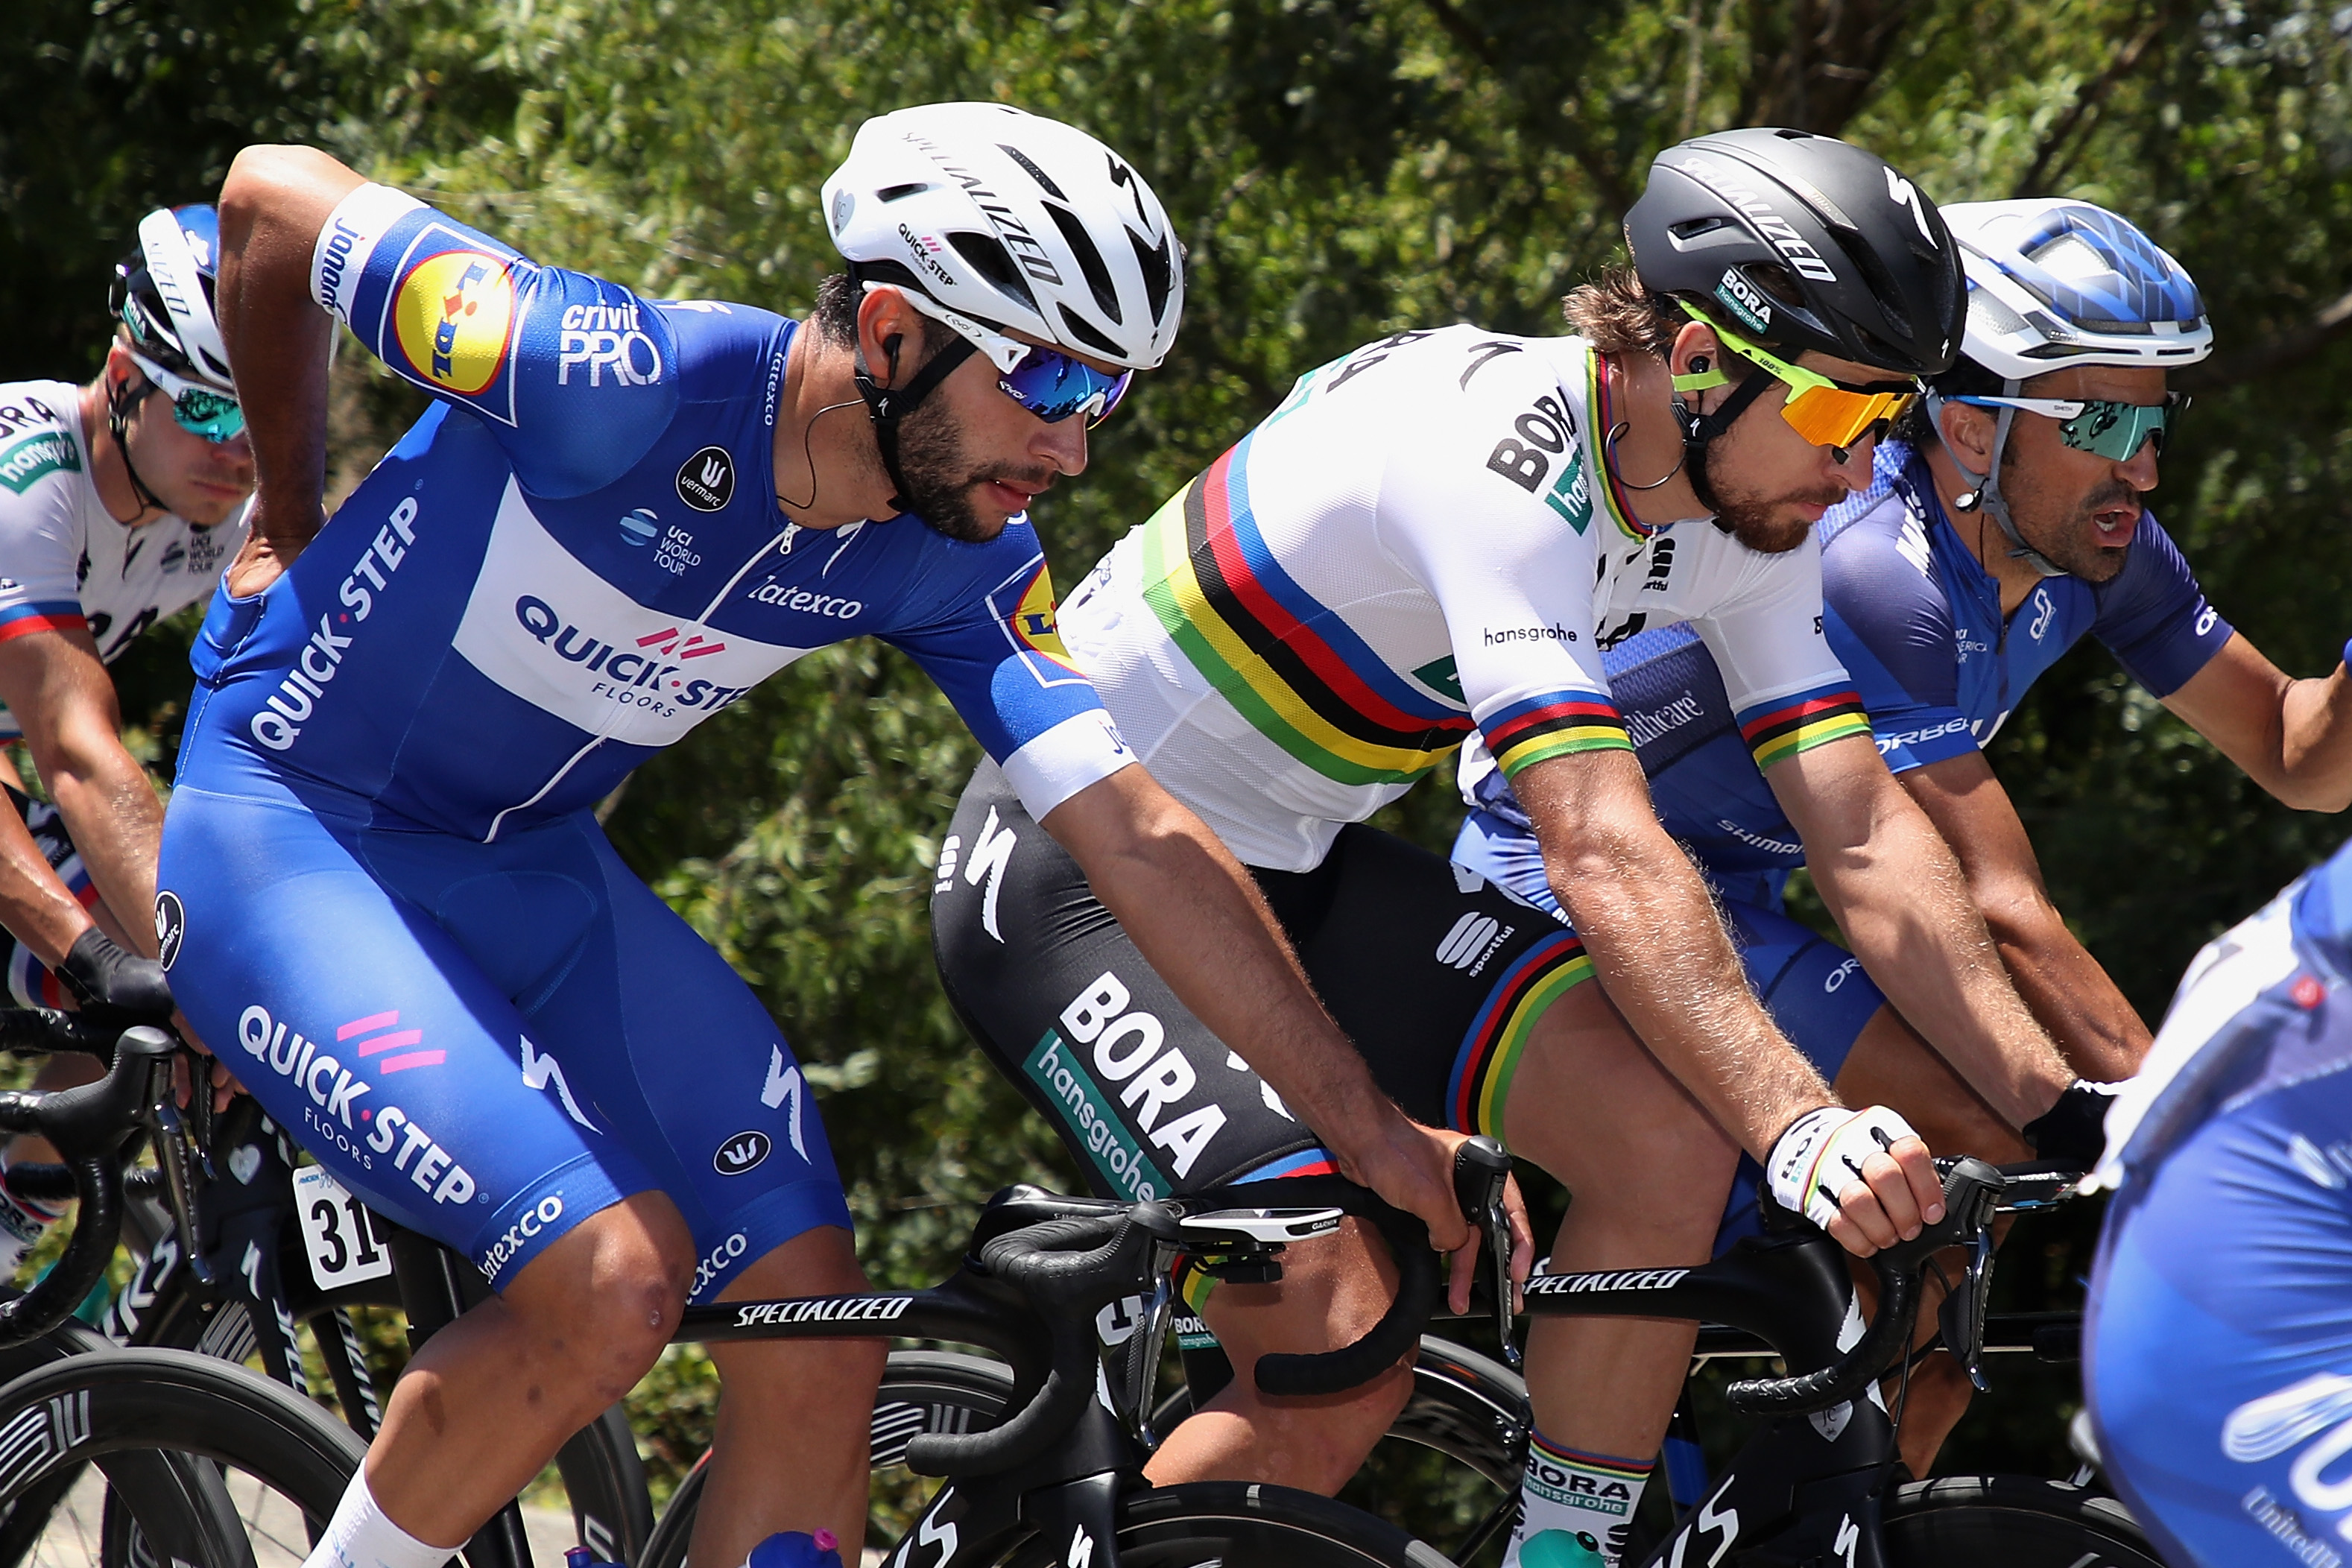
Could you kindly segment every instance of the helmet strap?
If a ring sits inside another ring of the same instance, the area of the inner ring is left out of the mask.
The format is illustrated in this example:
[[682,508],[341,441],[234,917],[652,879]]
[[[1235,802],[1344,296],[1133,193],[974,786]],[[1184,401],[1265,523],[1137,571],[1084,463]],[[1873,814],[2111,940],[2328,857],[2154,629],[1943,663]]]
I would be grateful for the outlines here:
[[[874,378],[866,363],[862,347],[858,349],[853,380],[867,406],[881,460],[895,492],[888,502],[898,512],[909,510],[905,492],[909,489],[900,466],[898,447],[899,422],[921,405],[943,380],[978,350],[971,342],[957,333],[902,387],[883,387]],[[890,373],[894,383],[897,378],[897,339],[887,345],[891,359]]]
[[1684,441],[1684,470],[1696,497],[1710,514],[1718,514],[1724,510],[1706,474],[1706,449],[1708,444],[1724,434],[1771,383],[1770,375],[1759,366],[1737,384],[1722,405],[1711,414],[1696,414],[1680,392],[1671,394],[1671,407]]
[[171,510],[144,482],[132,460],[127,426],[130,412],[159,388],[142,376],[142,389],[131,392],[128,380],[108,389],[108,430],[122,459],[126,474],[134,490],[134,500],[140,502],[142,516],[147,510],[167,512]]
[[[2010,558],[2024,562],[2044,578],[2065,575],[2064,571],[2022,540],[2000,489],[1999,479],[2006,443],[2012,428],[2016,409],[2003,405],[1998,412],[1989,469],[1980,473],[1969,468],[1945,436],[1941,417],[1947,400],[1931,391],[1927,395],[1928,416],[1938,441],[1956,468],[1976,487],[1956,498],[1955,508],[1963,512],[1981,511],[1991,517],[2011,542]],[[2011,378],[2003,383],[2003,396],[2019,396],[2022,383]]]

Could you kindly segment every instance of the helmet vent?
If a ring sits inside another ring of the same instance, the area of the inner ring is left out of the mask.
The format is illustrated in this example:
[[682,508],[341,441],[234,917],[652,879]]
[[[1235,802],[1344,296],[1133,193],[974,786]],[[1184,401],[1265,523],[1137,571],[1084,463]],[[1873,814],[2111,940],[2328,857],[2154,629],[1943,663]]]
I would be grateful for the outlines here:
[[1123,324],[1123,316],[1113,280],[1097,245],[1076,215],[1058,204],[1048,203],[1044,205],[1076,258],[1097,305],[1114,323]]
[[991,236],[959,230],[945,237],[960,256],[1001,292],[1018,300],[1033,312],[1038,309],[1034,293],[1001,241]]
[[1083,318],[1057,301],[1056,308],[1066,332],[1083,345],[1116,362],[1124,362],[1126,355],[1118,344]]
[[1668,233],[1677,242],[1686,242],[1730,226],[1730,220],[1721,216],[1708,216],[1695,220],[1669,225]]
[[2027,331],[2027,323],[2015,310],[1988,289],[1979,288],[1971,290],[1969,299],[1969,309],[1994,336],[2006,337]]
[[932,187],[927,183],[917,182],[894,184],[882,188],[877,194],[879,200],[887,205],[928,191]]
[[1164,234],[1157,247],[1148,247],[1140,237],[1128,229],[1128,235],[1142,276],[1150,318],[1156,322],[1160,319],[1172,289],[1174,269],[1171,250],[1171,237]]
[[1015,146],[999,143],[1000,149],[1025,172],[1048,195],[1057,200],[1066,201],[1069,199],[1050,176]]

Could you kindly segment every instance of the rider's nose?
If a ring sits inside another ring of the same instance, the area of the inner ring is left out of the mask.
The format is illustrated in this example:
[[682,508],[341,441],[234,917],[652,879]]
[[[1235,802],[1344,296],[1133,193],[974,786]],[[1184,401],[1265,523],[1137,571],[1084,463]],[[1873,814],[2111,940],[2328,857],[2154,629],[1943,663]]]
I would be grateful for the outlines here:
[[1083,416],[1074,416],[1057,422],[1040,422],[1041,431],[1032,444],[1032,452],[1041,459],[1051,464],[1061,475],[1074,477],[1083,473],[1088,459],[1088,444]]

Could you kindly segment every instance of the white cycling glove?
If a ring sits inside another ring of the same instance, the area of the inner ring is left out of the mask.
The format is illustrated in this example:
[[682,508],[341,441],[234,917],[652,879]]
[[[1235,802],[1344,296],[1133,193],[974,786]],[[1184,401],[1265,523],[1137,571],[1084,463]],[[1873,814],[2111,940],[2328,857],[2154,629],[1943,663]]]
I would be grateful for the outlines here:
[[1782,1133],[1774,1145],[1767,1166],[1770,1191],[1776,1202],[1824,1228],[1842,1212],[1838,1195],[1850,1183],[1863,1180],[1860,1168],[1869,1156],[1916,1132],[1897,1112],[1878,1105],[1858,1110],[1828,1105],[1801,1116]]

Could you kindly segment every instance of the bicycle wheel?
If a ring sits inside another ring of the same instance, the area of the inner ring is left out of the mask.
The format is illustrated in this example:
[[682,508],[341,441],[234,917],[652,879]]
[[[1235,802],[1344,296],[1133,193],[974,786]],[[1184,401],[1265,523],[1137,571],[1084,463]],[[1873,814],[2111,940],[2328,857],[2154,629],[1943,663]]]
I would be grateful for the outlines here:
[[[47,1568],[122,1568],[143,1561],[184,1559],[197,1568],[291,1568],[308,1555],[315,1531],[331,1513],[364,1451],[356,1435],[281,1385],[217,1359],[169,1350],[72,1356],[0,1388],[0,1510],[6,1510],[7,1562]],[[61,1496],[50,1482],[69,1470],[79,1474]]]
[[[588,1547],[600,1562],[635,1563],[653,1529],[652,1507],[643,1464],[623,1407],[615,1405],[567,1440],[554,1460],[572,1522],[572,1542]],[[160,1294],[140,1341],[161,1348],[191,1351],[238,1363],[261,1359],[266,1373],[282,1366],[298,1374],[302,1365],[299,1341],[264,1348],[248,1303],[233,1298],[199,1302],[176,1275]],[[322,1304],[276,1331],[308,1329],[344,1418],[363,1435],[372,1434],[381,1419],[380,1402],[361,1342],[347,1311]]]
[[[1339,1497],[1438,1547],[1452,1562],[1468,1564],[1491,1544],[1497,1556],[1514,1522],[1529,1420],[1524,1379],[1499,1363],[1440,1337],[1424,1335],[1416,1362],[1413,1391],[1386,1436]],[[1153,1428],[1164,1436],[1192,1410],[1189,1390],[1178,1388],[1154,1411]]]
[[[1441,1552],[1382,1521],[1335,1500],[1273,1486],[1239,1482],[1195,1482],[1129,1492],[1118,1504],[1118,1554],[1123,1568],[1453,1568]],[[1009,1556],[1006,1568],[1053,1568],[1064,1542],[1033,1536]]]
[[[968,1354],[930,1351],[891,1352],[875,1405],[870,1437],[872,1467],[876,1472],[868,1539],[893,1539],[919,1511],[933,1483],[902,1468],[908,1442],[923,1432],[956,1434],[986,1430],[1001,1416],[1013,1387],[1012,1371],[1002,1363]],[[641,1568],[684,1568],[708,1465],[707,1452],[680,1481],[637,1563]]]
[[1971,1568],[1995,1562],[2006,1568],[2070,1568],[2094,1562],[2101,1568],[2163,1568],[2163,1563],[2130,1515],[2115,1499],[2062,1482],[2013,1476],[1948,1477],[1901,1486],[1891,1497],[1883,1518],[1888,1568]]

